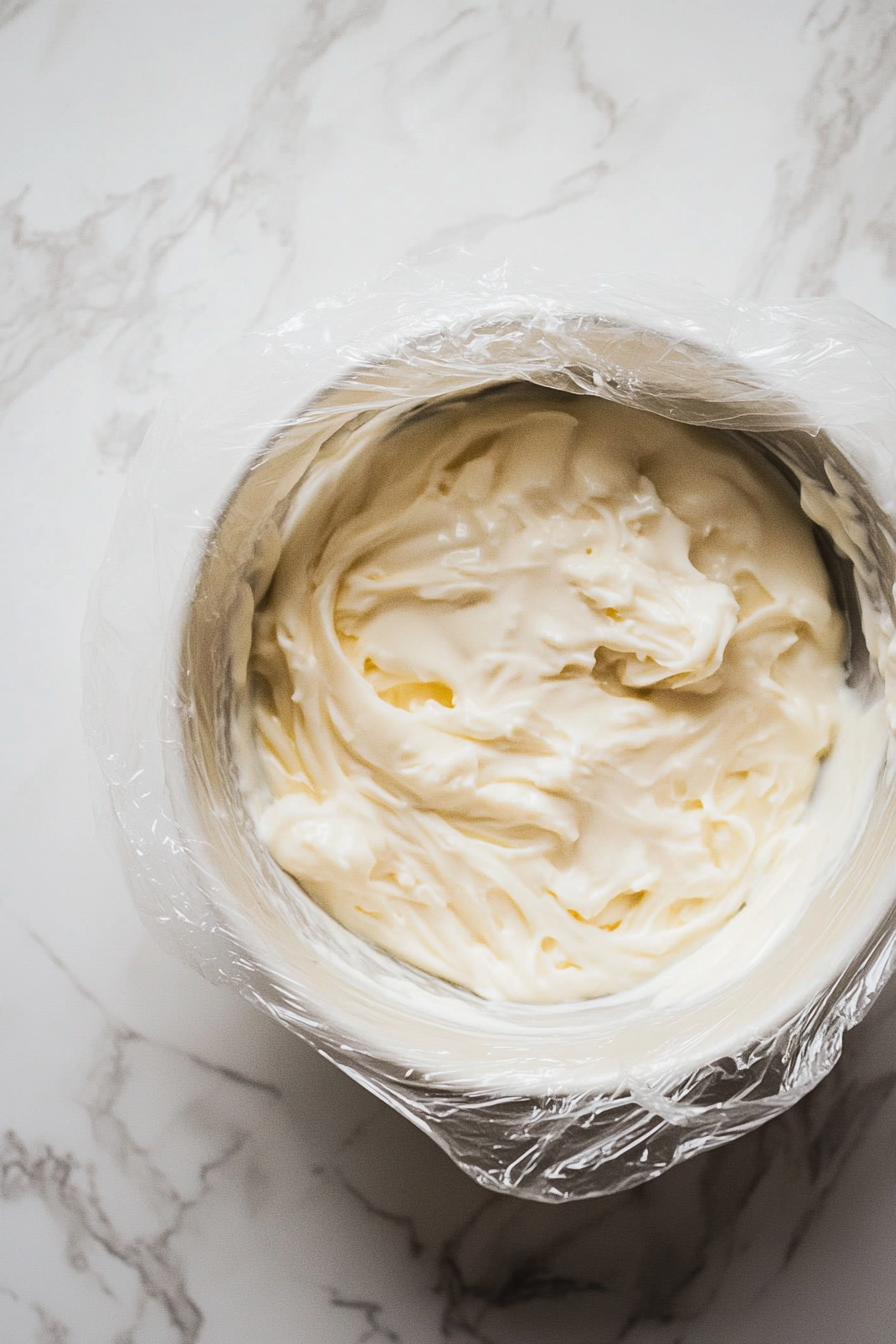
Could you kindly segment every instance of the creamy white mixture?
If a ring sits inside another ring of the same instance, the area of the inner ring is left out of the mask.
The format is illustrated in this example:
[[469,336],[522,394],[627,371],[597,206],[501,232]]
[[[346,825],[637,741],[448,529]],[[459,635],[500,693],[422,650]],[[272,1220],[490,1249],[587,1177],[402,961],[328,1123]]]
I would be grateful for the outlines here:
[[732,919],[796,847],[821,760],[833,745],[844,710],[844,628],[807,520],[776,471],[714,434],[591,398],[516,387],[419,417],[379,444],[350,436],[315,462],[297,490],[272,588],[255,618],[251,662],[257,739],[271,796],[257,810],[257,823],[277,862],[340,922],[396,956],[487,997],[549,1002],[605,995],[636,985]]

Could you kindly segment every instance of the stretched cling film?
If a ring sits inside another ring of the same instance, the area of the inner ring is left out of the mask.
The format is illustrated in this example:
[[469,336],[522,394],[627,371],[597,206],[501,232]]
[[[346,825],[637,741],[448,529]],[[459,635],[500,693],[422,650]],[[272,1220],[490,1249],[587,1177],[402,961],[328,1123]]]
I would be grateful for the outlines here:
[[482,1185],[534,1199],[560,1201],[616,1191],[651,1178],[698,1151],[732,1140],[791,1105],[822,1079],[839,1057],[843,1032],[860,1020],[892,971],[896,954],[896,812],[889,743],[856,844],[810,898],[804,916],[723,986],[683,1004],[653,993],[566,1004],[488,1003],[390,958],[342,929],[278,869],[257,837],[246,810],[246,616],[263,596],[276,563],[278,524],[310,461],[349,428],[368,422],[387,428],[432,399],[460,397],[473,388],[523,381],[613,401],[742,437],[776,460],[802,491],[804,509],[829,536],[828,551],[846,571],[844,605],[853,605],[853,671],[868,695],[892,702],[896,544],[896,333],[853,306],[821,299],[776,307],[721,302],[698,289],[627,277],[562,286],[535,272],[519,276],[508,266],[481,276],[400,271],[377,285],[334,299],[228,349],[162,410],[133,466],[105,563],[95,585],[85,638],[85,721],[105,785],[107,823],[117,834],[136,903],[157,938],[213,981],[231,985],[424,1130]]

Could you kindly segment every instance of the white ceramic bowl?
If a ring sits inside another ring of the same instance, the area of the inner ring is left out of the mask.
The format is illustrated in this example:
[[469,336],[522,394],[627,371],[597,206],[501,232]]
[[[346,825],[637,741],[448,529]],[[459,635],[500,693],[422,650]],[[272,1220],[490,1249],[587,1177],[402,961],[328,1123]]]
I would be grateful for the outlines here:
[[[245,427],[209,519],[201,524],[171,612],[166,655],[175,690],[164,715],[163,752],[169,831],[208,906],[190,905],[184,876],[166,919],[197,927],[195,958],[275,1015],[427,1131],[483,1184],[540,1199],[559,1201],[622,1188],[657,1174],[689,1153],[735,1137],[790,1104],[819,1080],[838,1056],[843,1027],[858,1019],[891,966],[896,920],[896,813],[892,770],[877,758],[867,777],[869,802],[844,798],[844,817],[855,802],[864,820],[841,854],[811,891],[799,918],[783,931],[760,919],[753,929],[741,915],[673,969],[628,994],[555,1006],[486,1002],[397,961],[338,926],[274,863],[250,821],[244,786],[252,767],[245,673],[251,612],[272,577],[271,538],[308,464],[328,440],[376,417],[383,430],[437,400],[472,394],[515,377],[582,394],[599,393],[688,422],[723,427],[792,475],[851,499],[867,551],[861,579],[866,605],[886,621],[892,614],[896,548],[893,523],[858,468],[843,435],[815,431],[810,411],[765,376],[694,341],[594,313],[528,313],[518,305],[408,335],[384,349],[359,350],[352,364],[304,396],[300,405]],[[853,630],[851,679],[871,701],[882,689],[858,627],[855,571],[829,544],[823,547]],[[228,942],[227,966],[215,962],[214,938]],[[687,993],[687,975],[704,989]]]

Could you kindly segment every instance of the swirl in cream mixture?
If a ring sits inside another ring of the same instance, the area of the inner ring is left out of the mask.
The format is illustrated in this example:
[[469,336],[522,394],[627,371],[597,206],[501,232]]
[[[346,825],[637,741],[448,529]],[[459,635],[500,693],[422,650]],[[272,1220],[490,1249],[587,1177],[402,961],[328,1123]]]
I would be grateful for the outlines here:
[[256,822],[276,861],[341,924],[405,961],[487,997],[526,1001],[564,1001],[619,992],[652,975],[736,915],[786,854],[840,722],[845,632],[809,523],[777,471],[718,432],[692,428],[591,397],[514,386],[419,415],[377,443],[351,433],[319,456],[302,481],[283,528],[284,549],[270,589],[254,620],[252,662],[256,735],[270,791]]

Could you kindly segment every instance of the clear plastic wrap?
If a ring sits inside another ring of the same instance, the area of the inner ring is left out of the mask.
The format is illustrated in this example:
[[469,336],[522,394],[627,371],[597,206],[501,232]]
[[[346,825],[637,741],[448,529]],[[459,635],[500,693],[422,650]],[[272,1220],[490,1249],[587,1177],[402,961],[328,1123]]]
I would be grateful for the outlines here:
[[609,399],[688,423],[714,426],[747,440],[801,483],[806,511],[829,530],[852,597],[854,643],[866,645],[866,695],[892,697],[893,586],[896,570],[896,333],[850,305],[819,300],[770,309],[715,301],[700,290],[625,277],[568,287],[505,269],[467,280],[399,272],[376,287],[325,304],[227,351],[161,413],[133,467],[106,560],[95,586],[85,639],[85,713],[137,903],[155,935],[214,982],[230,984],[419,1126],[481,1185],[535,1199],[556,1202],[620,1190],[651,1178],[695,1152],[729,1141],[793,1104],[827,1073],[839,1056],[843,1031],[861,1019],[893,968],[896,951],[896,812],[889,740],[856,843],[811,894],[801,918],[722,984],[677,1002],[656,991],[551,1006],[485,1001],[394,960],[341,928],[278,869],[252,827],[240,781],[239,726],[246,709],[246,617],[271,581],[270,537],[311,459],[331,437],[376,415],[389,423],[432,400],[516,380]]

